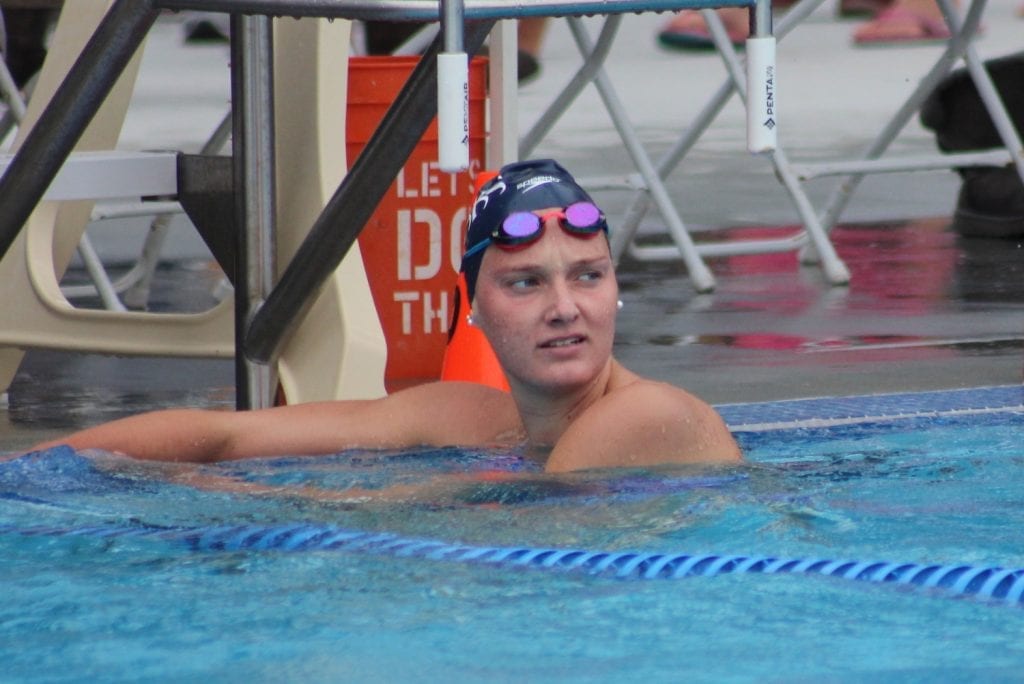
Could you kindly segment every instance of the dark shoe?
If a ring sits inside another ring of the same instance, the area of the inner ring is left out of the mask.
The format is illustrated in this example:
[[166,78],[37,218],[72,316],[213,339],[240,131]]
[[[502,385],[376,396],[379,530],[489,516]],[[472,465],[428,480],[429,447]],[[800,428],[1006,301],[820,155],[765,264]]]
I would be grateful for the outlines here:
[[517,56],[518,82],[521,85],[534,79],[539,75],[540,69],[540,63],[534,56],[520,49]]
[[954,214],[952,228],[960,234],[968,237],[1017,238],[1024,236],[1024,185],[1014,166],[1000,167],[975,167],[962,171],[963,182]]
[[366,21],[364,25],[364,30],[367,54],[372,55],[389,55],[424,27],[425,23],[405,23],[378,21]]
[[191,43],[205,43],[226,42],[229,38],[223,35],[213,24],[203,21],[196,24],[189,29],[186,34],[185,41]]
[[229,41],[230,21],[228,16],[217,13],[196,11],[187,13],[183,23],[184,34],[186,43],[220,43]]
[[[1014,166],[1000,167],[965,167],[957,169],[963,181],[954,215],[953,228],[962,235],[992,237],[1024,237],[1024,186]],[[920,115],[921,124],[934,131],[939,149],[945,152],[964,152],[1000,148],[1004,145],[967,71],[961,68],[943,79],[922,105]],[[1016,130],[1024,130],[1024,89],[1019,88],[1024,79],[1024,52],[986,61],[985,66]]]
[[[537,77],[540,71],[540,63],[534,56],[520,49],[517,55],[517,83],[521,85]],[[489,58],[489,46],[483,45],[475,56]]]
[[889,4],[887,0],[840,0],[838,8],[838,14],[840,18],[872,18],[886,8]]

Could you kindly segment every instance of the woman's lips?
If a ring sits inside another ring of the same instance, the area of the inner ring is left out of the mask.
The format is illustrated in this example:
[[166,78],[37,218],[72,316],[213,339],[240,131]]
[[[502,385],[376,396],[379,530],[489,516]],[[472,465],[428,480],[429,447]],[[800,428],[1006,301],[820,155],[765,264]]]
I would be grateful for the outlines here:
[[582,335],[572,335],[557,338],[543,342],[540,346],[543,348],[562,348],[569,347],[583,343],[586,338]]

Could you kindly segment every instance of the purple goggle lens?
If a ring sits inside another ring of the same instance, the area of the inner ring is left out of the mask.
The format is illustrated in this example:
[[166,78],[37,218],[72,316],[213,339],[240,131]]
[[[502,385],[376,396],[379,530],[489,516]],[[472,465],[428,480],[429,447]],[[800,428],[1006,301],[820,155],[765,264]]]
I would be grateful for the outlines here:
[[538,239],[542,234],[544,225],[549,218],[557,217],[563,229],[575,235],[586,237],[593,235],[602,230],[607,231],[607,223],[601,210],[591,202],[577,202],[561,210],[554,210],[542,216],[526,211],[512,213],[503,220],[500,226],[493,231],[490,237],[482,240],[466,251],[463,257],[465,259],[479,253],[492,243],[507,249],[526,245]]
[[605,227],[604,217],[599,208],[591,202],[577,202],[561,210],[556,210],[542,216],[529,212],[517,212],[509,215],[502,222],[500,228],[492,233],[492,238],[496,244],[509,246],[518,245],[535,240],[540,236],[544,225],[549,218],[554,217],[558,218],[563,229],[575,234],[593,234]]

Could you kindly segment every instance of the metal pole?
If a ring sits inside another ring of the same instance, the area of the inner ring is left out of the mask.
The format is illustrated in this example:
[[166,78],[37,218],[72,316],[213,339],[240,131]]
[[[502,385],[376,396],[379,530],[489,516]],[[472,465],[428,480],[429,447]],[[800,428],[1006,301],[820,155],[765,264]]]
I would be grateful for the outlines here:
[[750,27],[750,35],[757,37],[771,36],[773,31],[773,17],[771,4],[770,0],[756,0],[754,7],[751,8],[749,13]]
[[440,0],[441,28],[444,38],[443,46],[444,52],[450,53],[463,52],[464,36],[464,3],[460,0]]
[[0,180],[0,259],[4,256],[99,109],[159,15],[151,0],[116,0],[32,129]]
[[[245,339],[244,349],[249,358],[265,364],[276,358],[290,328],[300,322],[323,284],[343,259],[420,139],[436,112],[436,55],[439,43],[436,39],[414,70],[403,89],[315,223],[263,306],[254,316]],[[469,23],[466,30],[466,51],[473,55],[482,44],[494,23],[489,21]]]
[[255,362],[244,354],[244,340],[250,322],[272,289],[274,272],[274,236],[276,203],[273,97],[273,51],[272,20],[265,16],[231,15],[233,151],[236,230],[235,297],[236,370],[236,405],[239,410],[272,406],[276,389],[276,374],[271,364]]

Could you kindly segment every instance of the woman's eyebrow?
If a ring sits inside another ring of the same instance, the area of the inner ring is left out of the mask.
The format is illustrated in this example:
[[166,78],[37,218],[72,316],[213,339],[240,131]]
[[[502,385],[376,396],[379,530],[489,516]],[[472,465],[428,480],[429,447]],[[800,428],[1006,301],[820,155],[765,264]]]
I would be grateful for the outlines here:
[[610,256],[602,255],[601,256],[581,258],[572,262],[572,266],[611,267],[612,263]]
[[[524,261],[519,263],[492,267],[493,271],[500,274],[522,272],[546,272],[549,270],[548,266],[540,261]],[[570,261],[567,265],[567,270],[575,270],[581,268],[612,268],[610,256],[600,256],[598,257],[577,259]]]

